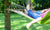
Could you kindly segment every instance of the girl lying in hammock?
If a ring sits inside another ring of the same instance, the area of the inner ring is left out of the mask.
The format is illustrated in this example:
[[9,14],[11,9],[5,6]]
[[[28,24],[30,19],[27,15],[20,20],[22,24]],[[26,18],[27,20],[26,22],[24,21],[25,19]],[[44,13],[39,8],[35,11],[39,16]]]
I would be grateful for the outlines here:
[[33,12],[30,10],[28,10],[28,15],[33,18],[35,19],[26,25],[27,29],[29,29],[29,28],[32,24],[37,22],[41,20],[47,13],[49,10],[50,12],[50,8],[42,12],[38,11],[37,12]]

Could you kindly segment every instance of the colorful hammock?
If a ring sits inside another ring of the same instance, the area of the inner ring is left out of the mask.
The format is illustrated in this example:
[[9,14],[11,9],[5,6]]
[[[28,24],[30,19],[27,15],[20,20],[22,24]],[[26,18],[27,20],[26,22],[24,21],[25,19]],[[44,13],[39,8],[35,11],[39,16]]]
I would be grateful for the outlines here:
[[40,23],[43,24],[49,24],[50,22],[50,11],[48,11],[48,13],[41,19]]
[[[45,24],[48,23],[46,24],[50,23],[50,11],[41,19],[40,23],[43,24]],[[22,15],[29,18],[29,19],[33,20],[35,20],[26,14],[20,11],[14,10],[12,9],[10,10],[14,12]]]

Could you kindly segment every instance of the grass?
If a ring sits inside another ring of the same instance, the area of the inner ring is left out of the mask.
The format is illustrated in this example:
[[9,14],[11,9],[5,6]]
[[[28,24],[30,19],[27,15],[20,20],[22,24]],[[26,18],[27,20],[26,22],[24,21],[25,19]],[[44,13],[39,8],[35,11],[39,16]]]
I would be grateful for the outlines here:
[[[15,13],[11,13],[11,30],[50,30],[50,24],[44,25],[40,25],[42,24],[36,23],[31,25],[30,29],[28,29],[26,28],[26,24],[32,21],[32,20],[28,18],[21,15]],[[0,13],[0,30],[5,30],[5,24],[4,26],[5,22],[4,23],[5,20],[4,21],[5,18],[5,17],[3,13]]]

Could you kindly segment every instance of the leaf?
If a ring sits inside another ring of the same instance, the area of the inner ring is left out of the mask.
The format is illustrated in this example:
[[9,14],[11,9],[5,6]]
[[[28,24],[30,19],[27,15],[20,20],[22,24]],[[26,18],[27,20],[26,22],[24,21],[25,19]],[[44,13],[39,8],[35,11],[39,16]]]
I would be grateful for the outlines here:
[[40,22],[42,24],[49,24],[50,22],[50,10],[42,19]]

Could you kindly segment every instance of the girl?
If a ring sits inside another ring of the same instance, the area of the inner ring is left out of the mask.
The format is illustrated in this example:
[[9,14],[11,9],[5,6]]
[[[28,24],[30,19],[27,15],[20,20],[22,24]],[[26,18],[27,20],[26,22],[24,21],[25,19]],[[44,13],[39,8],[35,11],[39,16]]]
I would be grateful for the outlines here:
[[[30,10],[27,12],[30,13],[30,14],[27,14],[32,17],[35,18],[35,19],[26,25],[27,29],[29,29],[29,28],[33,23],[35,23],[41,20],[47,14],[48,11],[50,11],[50,8],[45,11],[45,14],[44,11],[42,13],[40,13],[40,16],[36,14],[37,16],[34,15],[36,13],[32,14],[32,12]],[[34,17],[34,16],[36,16]],[[30,11],[30,12],[29,12]],[[31,14],[31,15],[30,14]],[[37,16],[38,16],[38,17]],[[36,17],[36,18],[35,18]]]

